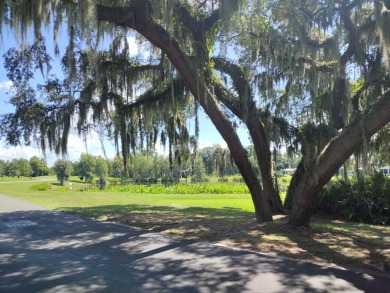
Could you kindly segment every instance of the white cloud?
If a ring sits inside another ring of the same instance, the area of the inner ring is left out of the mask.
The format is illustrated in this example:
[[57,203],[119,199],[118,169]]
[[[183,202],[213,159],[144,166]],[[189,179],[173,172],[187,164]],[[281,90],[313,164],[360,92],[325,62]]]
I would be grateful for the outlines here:
[[227,145],[228,144],[224,141],[223,141],[219,143],[220,146],[225,149],[228,148]]
[[12,85],[12,81],[8,80],[6,81],[0,81],[0,91],[2,91],[6,92],[10,91],[10,89]]
[[15,147],[5,146],[4,144],[0,144],[0,159],[4,160],[5,161],[11,161],[14,159],[25,159],[29,160],[31,157],[36,156],[40,158],[45,158],[47,162],[48,166],[52,166],[53,164],[58,158],[56,155],[48,150],[45,152],[46,156],[44,154],[40,148],[35,144],[31,144],[30,146],[19,146]]
[[127,42],[129,46],[130,56],[136,56],[139,52],[139,50],[137,42],[134,36],[131,36],[127,38]]
[[141,42],[138,41],[135,36],[131,36],[127,38],[127,42],[129,47],[130,57],[135,57],[140,58],[144,60],[149,60],[151,56],[152,53],[151,48],[149,43]]
[[209,141],[208,140],[204,141],[200,139],[198,142],[198,148],[200,149],[208,147],[212,147],[213,145],[218,144],[223,148],[227,148],[227,144],[223,139],[221,142],[217,143],[213,143]]
[[[83,137],[78,136],[78,134],[74,133],[70,133],[68,139],[68,157],[71,161],[75,161],[79,160],[82,153],[87,153],[97,156],[104,156],[101,143],[99,139],[98,135],[95,131],[91,131],[86,137],[86,143]],[[115,155],[115,151],[114,146],[109,142],[104,140],[104,147],[107,157],[111,160]]]
[[160,141],[159,139],[156,143],[155,148],[156,153],[160,155],[167,156],[169,155],[169,148],[168,146],[164,147],[160,142]]
[[201,149],[207,147],[211,147],[213,144],[209,141],[204,141],[200,139],[199,138],[198,144],[198,148]]
[[15,147],[10,147],[0,146],[0,158],[3,160],[11,160],[15,158],[18,158],[29,159],[33,156],[41,156],[38,149],[31,146]]
[[[91,134],[87,135],[87,144],[85,145],[84,139],[77,134],[75,130],[72,130],[68,138],[68,150],[66,158],[74,162],[79,160],[82,153],[87,153],[97,156],[102,156],[104,155],[102,150],[100,141],[96,132],[91,132]],[[47,149],[45,153],[46,157],[37,144],[33,143],[29,146],[6,147],[4,143],[0,140],[0,159],[7,161],[8,160],[23,158],[28,160],[35,155],[43,159],[45,156],[48,166],[52,166],[56,160],[57,160],[63,157],[54,153]],[[104,144],[107,157],[111,160],[115,155],[115,150],[113,146],[110,142],[105,141]]]

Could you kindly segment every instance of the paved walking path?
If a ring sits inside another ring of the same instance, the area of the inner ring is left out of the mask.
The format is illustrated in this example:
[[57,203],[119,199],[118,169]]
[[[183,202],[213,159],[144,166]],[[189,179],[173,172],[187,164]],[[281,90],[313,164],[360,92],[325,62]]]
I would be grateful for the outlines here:
[[187,292],[353,292],[390,292],[390,278],[365,275],[345,270],[323,267],[291,260],[221,247],[206,243],[183,240],[111,223],[97,221],[50,210],[12,198],[0,195],[0,292]]

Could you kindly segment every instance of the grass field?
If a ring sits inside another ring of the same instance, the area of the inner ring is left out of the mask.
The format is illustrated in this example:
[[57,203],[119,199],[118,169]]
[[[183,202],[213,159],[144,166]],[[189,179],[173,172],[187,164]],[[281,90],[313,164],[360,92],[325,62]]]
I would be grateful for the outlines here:
[[[68,192],[51,191],[41,192],[28,190],[30,186],[38,182],[22,180],[12,183],[0,182],[0,193],[55,209],[103,220],[116,221],[145,229],[179,237],[194,239],[284,256],[326,265],[334,264],[346,267],[357,271],[390,275],[390,227],[368,225],[348,223],[321,218],[313,218],[311,229],[293,228],[287,225],[285,216],[276,217],[272,223],[256,223],[250,195],[246,194],[193,194],[189,195],[161,194],[137,194],[118,192]],[[76,178],[73,182],[78,184]]]
[[68,207],[80,207],[110,205],[126,205],[130,204],[139,205],[166,206],[172,205],[176,206],[187,207],[222,208],[227,207],[241,209],[245,211],[254,211],[253,205],[249,194],[193,194],[189,195],[163,194],[145,194],[135,193],[113,192],[67,192],[53,191],[42,192],[29,190],[29,187],[36,183],[36,181],[30,182],[18,182],[18,184],[0,184],[0,193],[11,195],[20,199],[28,201],[54,209]]
[[22,176],[18,177],[13,177],[1,176],[0,179],[0,183],[5,182],[33,182],[45,180],[55,181],[56,180],[55,176],[50,176],[32,177],[26,177]]

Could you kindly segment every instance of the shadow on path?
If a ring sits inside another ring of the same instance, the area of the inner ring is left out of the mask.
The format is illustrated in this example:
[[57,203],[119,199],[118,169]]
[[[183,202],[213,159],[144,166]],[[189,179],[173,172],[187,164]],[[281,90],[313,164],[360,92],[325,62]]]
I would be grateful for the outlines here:
[[177,239],[159,234],[105,222],[100,222],[59,212],[47,211],[19,211],[0,214],[0,292],[97,292],[101,291],[120,292],[338,292],[342,291],[355,292],[389,292],[390,279],[372,276],[367,276],[353,272],[326,268],[296,261],[260,255],[246,251],[229,249],[202,242]]

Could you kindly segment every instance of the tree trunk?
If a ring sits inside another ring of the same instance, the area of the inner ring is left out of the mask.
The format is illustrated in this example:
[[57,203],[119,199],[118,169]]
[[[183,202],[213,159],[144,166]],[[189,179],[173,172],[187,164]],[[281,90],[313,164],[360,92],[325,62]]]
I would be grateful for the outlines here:
[[343,168],[343,174],[345,183],[349,183],[348,173],[347,169],[347,165],[348,164],[344,163]]
[[390,91],[388,91],[370,108],[356,117],[356,119],[352,122],[338,135],[330,141],[313,163],[305,169],[299,182],[292,198],[292,204],[291,211],[288,223],[295,226],[308,226],[310,223],[310,219],[312,212],[320,191],[336,172],[353,153],[358,150],[364,141],[368,141],[370,137],[390,122]]
[[359,168],[360,153],[359,152],[355,152],[354,156],[355,158],[355,172],[357,181],[360,181],[361,179],[361,175],[359,170],[360,166]]
[[283,206],[280,197],[279,192],[277,188],[273,170],[272,159],[269,143],[265,131],[259,112],[253,99],[251,88],[246,79],[240,67],[221,58],[213,58],[216,68],[230,75],[239,94],[241,100],[246,100],[246,109],[243,109],[239,101],[229,97],[229,95],[221,85],[215,82],[215,88],[214,90],[218,98],[230,111],[244,122],[250,134],[254,147],[262,179],[264,195],[269,203],[274,214],[280,213],[284,213]]
[[260,116],[255,108],[255,112],[250,113],[246,123],[254,145],[262,179],[264,196],[266,197],[269,202],[271,209],[274,214],[280,213],[284,213],[282,202],[277,188],[276,183],[274,176],[272,161],[272,157],[269,144],[264,129],[261,124]]
[[118,25],[132,28],[136,30],[153,44],[164,52],[181,76],[187,87],[198,101],[217,129],[228,146],[235,162],[250,190],[256,213],[257,222],[272,221],[272,215],[269,204],[263,195],[262,190],[255,173],[236,132],[232,124],[227,118],[221,110],[216,100],[208,89],[204,80],[198,73],[195,66],[188,56],[182,51],[177,41],[162,27],[150,17],[148,9],[148,1],[140,0],[134,0],[131,7],[111,7],[97,6],[97,11],[98,19],[113,22]]
[[285,210],[290,211],[292,206],[292,200],[295,193],[295,191],[304,173],[304,167],[303,158],[299,163],[290,181],[286,196],[284,203],[284,208]]

